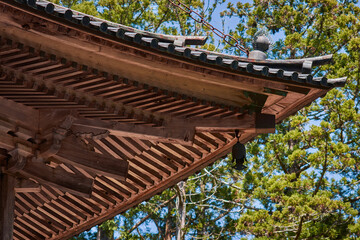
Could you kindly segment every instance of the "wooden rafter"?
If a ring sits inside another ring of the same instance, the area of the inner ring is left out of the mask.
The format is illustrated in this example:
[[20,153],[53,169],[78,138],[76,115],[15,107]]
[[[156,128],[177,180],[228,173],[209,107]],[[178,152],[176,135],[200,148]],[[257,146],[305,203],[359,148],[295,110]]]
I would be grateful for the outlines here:
[[203,118],[177,119],[169,126],[174,127],[181,127],[181,125],[185,125],[191,126],[195,128],[197,132],[204,132],[202,131],[211,132],[231,132],[236,129],[240,130],[245,132],[268,133],[274,132],[275,128],[275,116],[270,114],[252,113],[254,114],[244,114],[239,117],[217,118]]

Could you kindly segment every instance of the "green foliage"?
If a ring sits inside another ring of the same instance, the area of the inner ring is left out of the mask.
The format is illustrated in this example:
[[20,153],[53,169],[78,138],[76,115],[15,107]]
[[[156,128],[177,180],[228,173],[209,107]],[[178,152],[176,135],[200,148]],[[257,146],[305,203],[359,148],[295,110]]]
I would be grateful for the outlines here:
[[285,38],[276,42],[272,51],[272,57],[279,59],[288,58],[300,58],[334,53],[334,64],[321,67],[315,71],[320,76],[327,70],[332,78],[347,76],[349,81],[344,89],[333,89],[325,97],[302,110],[295,116],[291,117],[278,126],[275,134],[260,137],[248,144],[247,148],[252,156],[251,176],[245,178],[243,187],[247,197],[256,201],[261,210],[249,209],[239,217],[237,229],[258,239],[268,238],[275,239],[293,238],[298,239],[338,239],[359,237],[359,190],[358,183],[360,176],[358,172],[359,160],[359,95],[360,59],[359,55],[360,39],[359,7],[355,5],[356,1],[315,0],[311,1],[263,1],[254,1],[254,4],[228,4],[228,9],[221,13],[223,17],[239,18],[240,22],[237,28],[237,35],[250,37],[261,28],[264,27],[273,33],[282,32]]

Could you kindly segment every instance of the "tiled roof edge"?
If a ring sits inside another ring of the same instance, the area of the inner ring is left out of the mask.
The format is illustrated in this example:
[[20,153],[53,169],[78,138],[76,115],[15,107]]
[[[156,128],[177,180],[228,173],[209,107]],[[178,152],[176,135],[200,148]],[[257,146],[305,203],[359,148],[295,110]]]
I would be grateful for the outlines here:
[[[99,25],[103,24],[102,28],[105,27],[103,23],[107,24],[107,28],[117,28],[122,29],[127,32],[139,33],[147,37],[152,37],[163,41],[175,43],[177,45],[183,44],[184,45],[204,45],[208,37],[206,36],[178,36],[163,34],[154,33],[142,30],[105,20],[91,15],[85,14],[75,10],[71,9],[43,0],[38,1],[34,0],[27,0],[27,3],[29,5],[33,7],[36,6],[40,6],[40,8],[44,7],[46,12],[46,9],[51,10],[47,12],[50,13],[55,12],[59,13],[59,12],[63,13],[67,12],[67,16],[68,15],[72,15],[72,17],[76,17],[80,18],[81,16],[85,16],[90,19],[90,24]],[[15,0],[22,3],[26,1],[26,0]],[[48,4],[53,4],[53,8],[51,5]],[[70,16],[67,18],[71,18]]]
[[305,58],[297,59],[274,60],[273,59],[259,60],[253,59],[237,56],[215,52],[213,52],[201,49],[191,48],[191,49],[203,52],[209,54],[213,54],[226,58],[231,58],[238,61],[256,64],[258,65],[262,65],[274,68],[278,68],[280,67],[284,70],[301,72],[303,67],[304,63],[311,62],[311,67],[319,66],[331,63],[333,59],[333,55],[332,54],[321,56]]
[[328,88],[345,85],[346,79],[342,78],[338,79],[327,79],[326,77],[316,78],[311,73],[312,67],[325,64],[330,63],[332,59],[332,55],[301,59],[277,60],[256,60],[235,56],[194,48],[179,46],[191,42],[203,41],[204,37],[187,37],[164,35],[146,32],[143,32],[149,35],[142,35],[139,30],[104,20],[88,15],[59,6],[44,0],[39,1],[33,0],[6,0],[9,1],[15,1],[22,4],[26,4],[40,11],[44,11],[48,14],[59,17],[76,24],[84,26],[121,39],[127,41],[146,46],[174,55],[201,62],[227,68],[232,71],[245,72],[266,77],[276,78],[290,83],[311,85],[315,87]]

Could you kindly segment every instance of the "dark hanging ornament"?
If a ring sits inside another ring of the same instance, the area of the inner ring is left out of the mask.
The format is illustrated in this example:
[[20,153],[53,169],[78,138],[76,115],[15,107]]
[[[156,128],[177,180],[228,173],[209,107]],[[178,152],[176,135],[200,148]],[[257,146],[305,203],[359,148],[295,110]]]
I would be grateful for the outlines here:
[[235,163],[235,164],[234,168],[237,170],[243,170],[247,168],[248,167],[244,166],[244,162],[246,161],[246,150],[244,144],[240,143],[239,140],[239,132],[237,129],[235,132],[237,140],[238,140],[236,144],[233,146],[232,151],[232,156]]

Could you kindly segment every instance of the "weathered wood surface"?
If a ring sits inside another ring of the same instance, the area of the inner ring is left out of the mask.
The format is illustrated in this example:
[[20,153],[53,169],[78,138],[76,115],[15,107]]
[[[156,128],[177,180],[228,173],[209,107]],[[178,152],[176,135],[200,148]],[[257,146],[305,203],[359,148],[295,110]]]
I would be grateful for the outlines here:
[[[37,125],[39,113],[38,111],[15,102],[0,96],[0,104],[1,108],[0,117],[3,118],[3,121],[11,122],[15,123],[19,126],[33,127],[37,127]],[[10,128],[7,130],[16,130]],[[31,129],[34,130],[36,129]]]

